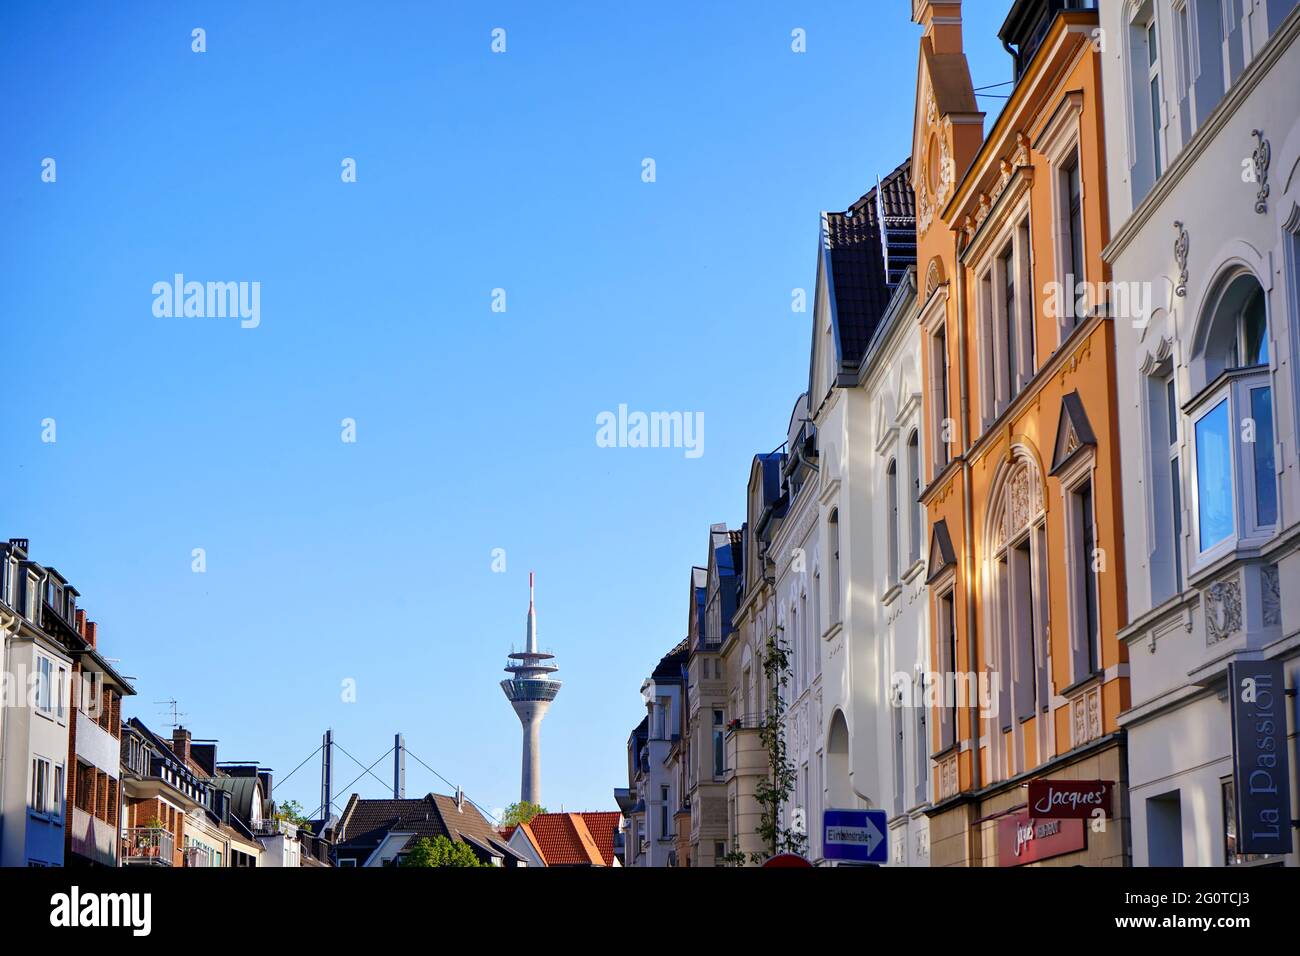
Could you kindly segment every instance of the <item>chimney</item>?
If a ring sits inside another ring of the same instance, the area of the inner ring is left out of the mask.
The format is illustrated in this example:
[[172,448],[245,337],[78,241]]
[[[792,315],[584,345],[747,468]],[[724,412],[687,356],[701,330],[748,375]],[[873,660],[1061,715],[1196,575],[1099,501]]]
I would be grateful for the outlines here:
[[[97,623],[90,621],[85,621],[85,627],[84,636],[91,648],[97,648]],[[79,616],[84,616],[84,612],[78,611]]]
[[463,803],[464,799],[463,794],[463,790],[458,786],[456,790],[456,804],[458,812],[463,812]]
[[85,640],[86,636],[86,618],[84,609],[79,609],[76,610],[74,625],[76,630]]
[[960,0],[913,0],[913,21],[923,26],[923,35],[930,37],[935,54],[963,54],[962,25],[962,13]]
[[172,748],[177,755],[183,761],[187,761],[190,756],[190,750],[191,734],[185,727],[177,725],[174,729],[172,739]]

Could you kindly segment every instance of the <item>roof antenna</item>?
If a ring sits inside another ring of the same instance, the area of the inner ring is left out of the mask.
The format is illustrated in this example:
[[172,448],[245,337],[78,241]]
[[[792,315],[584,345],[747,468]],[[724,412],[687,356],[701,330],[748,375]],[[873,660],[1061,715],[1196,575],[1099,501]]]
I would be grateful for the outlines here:
[[153,703],[167,705],[170,712],[170,725],[173,730],[180,725],[179,718],[189,714],[178,711],[178,701],[174,698],[164,699]]

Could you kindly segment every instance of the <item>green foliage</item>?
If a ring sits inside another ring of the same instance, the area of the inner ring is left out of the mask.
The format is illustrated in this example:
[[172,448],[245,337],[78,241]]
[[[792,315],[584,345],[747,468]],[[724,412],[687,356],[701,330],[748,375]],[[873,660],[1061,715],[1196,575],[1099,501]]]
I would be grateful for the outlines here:
[[306,816],[303,807],[296,801],[290,800],[278,806],[275,816],[277,820],[288,823],[300,828],[310,829],[310,822]]
[[504,828],[530,822],[535,816],[549,812],[545,808],[537,804],[526,801],[522,801],[509,805],[504,811],[500,825]]
[[461,842],[453,842],[443,835],[431,840],[425,836],[418,839],[407,852],[399,865],[403,867],[481,867],[488,866],[478,859],[469,845]]
[[784,735],[783,718],[786,708],[781,690],[788,684],[790,667],[787,646],[776,632],[768,638],[762,661],[769,688],[767,706],[759,731],[760,739],[767,750],[770,777],[760,780],[755,789],[755,796],[761,808],[760,822],[757,831],[769,852],[751,854],[751,862],[761,865],[768,857],[785,852],[800,854],[806,852],[807,836],[781,825],[781,810],[794,789],[798,771],[789,759]]

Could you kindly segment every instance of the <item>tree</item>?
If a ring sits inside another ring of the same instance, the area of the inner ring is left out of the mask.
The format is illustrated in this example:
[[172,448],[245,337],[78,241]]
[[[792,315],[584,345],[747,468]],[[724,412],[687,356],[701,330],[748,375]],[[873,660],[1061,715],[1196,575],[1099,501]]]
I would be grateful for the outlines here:
[[488,865],[481,862],[468,844],[461,842],[454,842],[441,835],[432,840],[424,836],[417,840],[407,852],[399,865],[403,867],[483,867]]
[[783,722],[786,706],[783,691],[789,680],[789,658],[785,642],[775,632],[768,637],[762,663],[769,687],[766,713],[759,729],[760,739],[767,750],[770,776],[759,781],[754,795],[762,810],[757,831],[768,850],[768,854],[751,853],[751,861],[759,865],[769,856],[784,852],[803,854],[806,850],[806,834],[781,825],[781,811],[795,787],[797,770],[788,758]]
[[306,816],[302,806],[294,799],[279,805],[275,814],[275,819],[282,822],[291,824],[299,828],[310,829],[310,821]]
[[503,813],[500,825],[504,828],[530,822],[536,815],[548,813],[545,807],[527,801],[521,801],[509,805]]

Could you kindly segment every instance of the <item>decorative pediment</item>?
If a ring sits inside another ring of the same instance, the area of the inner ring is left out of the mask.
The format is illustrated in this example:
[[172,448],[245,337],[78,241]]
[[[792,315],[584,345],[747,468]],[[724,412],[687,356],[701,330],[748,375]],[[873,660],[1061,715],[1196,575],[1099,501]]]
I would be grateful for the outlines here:
[[1049,474],[1055,475],[1069,463],[1082,447],[1096,447],[1096,439],[1086,415],[1082,402],[1076,389],[1063,397],[1058,424],[1052,465]]
[[927,576],[926,583],[930,584],[951,568],[955,568],[956,564],[955,552],[945,520],[941,519],[932,526],[927,565]]

